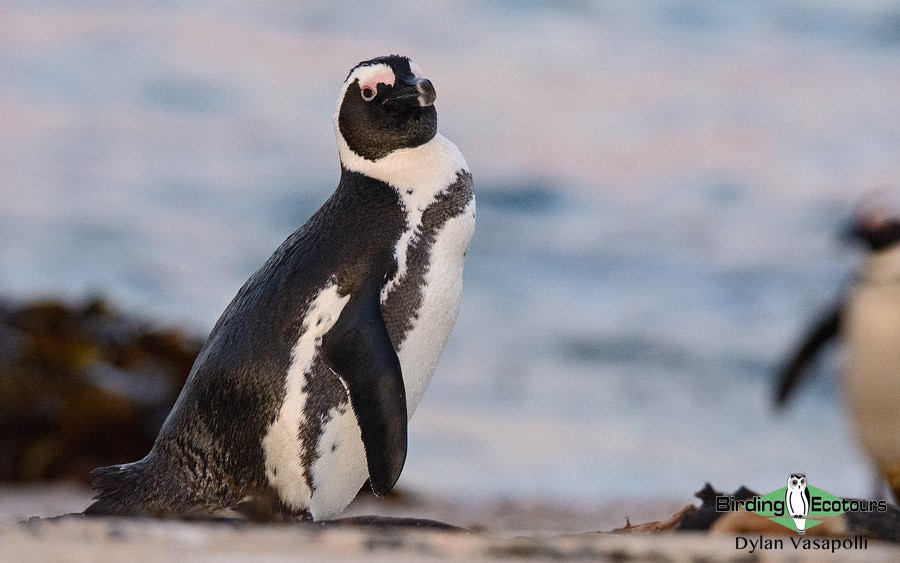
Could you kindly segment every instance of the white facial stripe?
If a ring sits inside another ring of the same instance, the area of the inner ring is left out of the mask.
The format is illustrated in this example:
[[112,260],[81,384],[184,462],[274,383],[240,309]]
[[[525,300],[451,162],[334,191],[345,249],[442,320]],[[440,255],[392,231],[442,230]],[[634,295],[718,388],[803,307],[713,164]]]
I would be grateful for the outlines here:
[[410,68],[413,75],[417,77],[417,78],[421,78],[423,75],[423,73],[419,65],[411,61],[409,61]]
[[348,86],[358,79],[361,90],[367,87],[375,89],[378,84],[385,84],[391,86],[395,84],[396,78],[390,66],[383,64],[375,64],[361,67],[352,72],[345,83],[341,98],[341,101]]
[[360,88],[362,90],[369,88],[377,91],[377,86],[380,84],[385,84],[389,86],[393,86],[396,80],[394,74],[388,69],[387,71],[379,73],[373,76],[367,77],[359,80]]

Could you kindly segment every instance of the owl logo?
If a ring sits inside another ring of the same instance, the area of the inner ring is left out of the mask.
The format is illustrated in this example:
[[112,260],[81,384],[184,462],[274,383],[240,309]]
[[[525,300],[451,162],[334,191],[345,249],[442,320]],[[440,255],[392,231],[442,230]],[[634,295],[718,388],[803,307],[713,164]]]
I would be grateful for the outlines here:
[[792,473],[787,480],[787,489],[785,493],[785,505],[787,513],[794,521],[797,530],[800,535],[804,535],[806,526],[806,516],[808,515],[810,506],[810,493],[807,487],[806,476],[802,473]]

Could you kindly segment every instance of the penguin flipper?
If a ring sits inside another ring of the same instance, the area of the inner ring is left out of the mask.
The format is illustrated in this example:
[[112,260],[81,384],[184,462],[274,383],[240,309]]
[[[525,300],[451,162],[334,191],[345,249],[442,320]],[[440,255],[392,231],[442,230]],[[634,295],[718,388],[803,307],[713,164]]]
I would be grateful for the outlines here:
[[351,296],[334,325],[323,337],[322,347],[325,363],[341,380],[345,386],[360,429],[367,460],[371,488],[377,496],[382,496],[390,490],[399,478],[407,454],[407,411],[405,391],[400,363],[383,318],[380,299],[381,284],[369,282]]
[[819,351],[821,347],[837,335],[840,329],[842,313],[844,306],[844,299],[841,299],[838,304],[815,324],[802,343],[797,351],[791,358],[780,372],[776,398],[776,405],[781,406],[785,404],[788,397],[798,382],[807,374],[809,366]]

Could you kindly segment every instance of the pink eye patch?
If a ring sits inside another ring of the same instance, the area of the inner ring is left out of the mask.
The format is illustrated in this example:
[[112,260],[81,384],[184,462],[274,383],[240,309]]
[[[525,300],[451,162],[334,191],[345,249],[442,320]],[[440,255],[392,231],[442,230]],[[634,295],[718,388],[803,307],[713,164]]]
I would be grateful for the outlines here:
[[393,87],[395,80],[395,76],[392,70],[388,67],[384,65],[375,65],[370,67],[363,67],[357,71],[357,79],[359,83],[360,90],[365,91],[370,90],[377,93],[377,84],[386,84]]

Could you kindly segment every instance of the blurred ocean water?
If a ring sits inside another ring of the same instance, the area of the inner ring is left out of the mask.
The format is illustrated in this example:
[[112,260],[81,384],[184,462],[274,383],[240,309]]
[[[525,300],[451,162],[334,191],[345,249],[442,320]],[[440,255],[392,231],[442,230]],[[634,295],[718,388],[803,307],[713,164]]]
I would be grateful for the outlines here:
[[329,196],[339,172],[331,120],[340,85],[353,63],[394,51],[412,56],[436,84],[441,131],[460,146],[474,172],[478,191],[478,226],[466,267],[463,305],[456,330],[411,428],[411,451],[400,484],[449,496],[537,496],[587,501],[611,497],[685,497],[708,480],[725,489],[744,484],[763,491],[780,486],[788,472],[805,471],[814,485],[843,496],[869,494],[871,474],[851,435],[836,392],[836,354],[787,413],[776,416],[770,405],[772,372],[813,317],[850,279],[859,255],[834,237],[859,195],[900,178],[900,3],[883,1],[626,2],[252,2],[13,2],[0,5],[0,296],[108,294],[126,309],[207,331],[246,278]]

